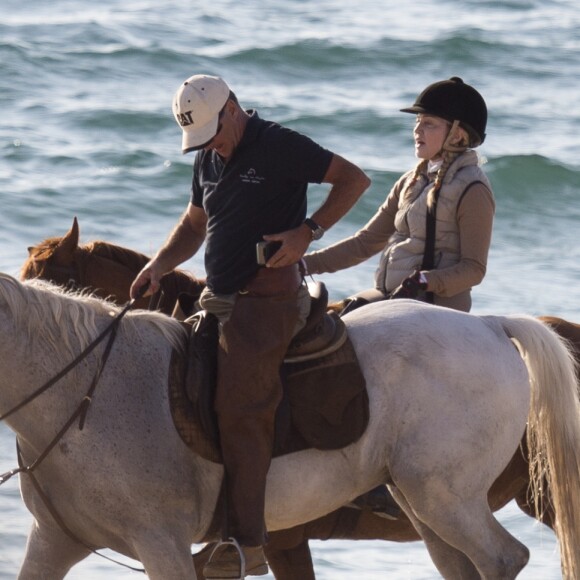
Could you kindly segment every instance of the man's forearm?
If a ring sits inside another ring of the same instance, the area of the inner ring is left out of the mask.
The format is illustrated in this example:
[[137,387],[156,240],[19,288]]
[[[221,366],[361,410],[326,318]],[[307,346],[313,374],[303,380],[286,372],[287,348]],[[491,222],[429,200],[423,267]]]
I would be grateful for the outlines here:
[[367,188],[369,182],[346,185],[336,185],[332,187],[327,198],[320,208],[313,213],[311,217],[318,224],[325,229],[328,229],[336,223],[349,212]]
[[318,210],[311,215],[312,219],[324,229],[328,229],[342,218],[355,204],[370,184],[370,179],[360,168],[339,156],[335,156],[325,180],[332,184],[328,197]]
[[193,256],[199,249],[203,243],[205,236],[191,228],[187,215],[186,213],[171,233],[167,240],[154,257],[155,264],[166,273],[172,270]]

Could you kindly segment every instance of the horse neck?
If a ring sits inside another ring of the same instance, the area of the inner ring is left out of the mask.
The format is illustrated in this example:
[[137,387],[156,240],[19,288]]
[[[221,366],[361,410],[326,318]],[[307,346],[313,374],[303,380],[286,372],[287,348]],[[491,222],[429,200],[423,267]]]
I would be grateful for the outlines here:
[[[131,250],[103,242],[93,242],[83,248],[79,248],[79,269],[81,273],[80,285],[91,288],[101,297],[114,300],[118,304],[125,304],[130,298],[130,288],[133,281],[139,272],[149,260],[147,256]],[[186,294],[197,298],[205,286],[205,280],[198,280],[191,275],[181,270],[173,270],[161,279],[161,295],[157,300],[156,308],[168,315],[172,314],[179,295]],[[138,299],[134,305],[138,308],[149,308],[150,298]]]
[[[4,422],[25,441],[37,449],[46,444],[55,435],[82,400],[83,396],[77,372],[73,371],[45,392],[40,394],[7,418]],[[24,343],[17,333],[13,333],[9,346],[3,342],[0,351],[0,415],[8,412],[31,396],[61,370],[55,363],[53,353],[49,351],[42,352],[37,349],[32,353],[27,344],[35,338],[26,337]]]
[[[93,242],[79,249],[78,258],[80,277],[79,283],[83,287],[90,288],[100,297],[112,300],[118,304],[124,304],[130,300],[130,287],[137,274],[148,261],[148,256],[104,242]],[[142,300],[143,304],[137,303],[137,307],[146,308],[147,300]]]
[[129,292],[132,283],[137,273],[129,269],[123,265],[108,259],[104,259],[97,256],[86,260],[83,274],[83,277],[80,282],[81,286],[93,290],[97,296],[111,300],[118,304],[123,304],[129,301],[130,297]]

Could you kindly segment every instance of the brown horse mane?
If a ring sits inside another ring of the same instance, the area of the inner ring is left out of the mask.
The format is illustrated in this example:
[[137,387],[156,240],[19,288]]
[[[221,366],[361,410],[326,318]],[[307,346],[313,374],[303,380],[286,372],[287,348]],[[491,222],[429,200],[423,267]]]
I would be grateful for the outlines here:
[[133,271],[137,272],[141,270],[149,260],[149,257],[136,251],[103,241],[98,240],[87,243],[83,246],[79,246],[79,250],[83,253],[87,253],[107,259],[120,264]]
[[[84,254],[107,259],[124,266],[136,274],[145,266],[150,259],[149,257],[134,250],[116,245],[105,241],[96,240],[79,247],[79,250]],[[180,269],[173,270],[173,276],[196,282],[198,284],[204,285],[205,279],[197,279],[192,275]]]

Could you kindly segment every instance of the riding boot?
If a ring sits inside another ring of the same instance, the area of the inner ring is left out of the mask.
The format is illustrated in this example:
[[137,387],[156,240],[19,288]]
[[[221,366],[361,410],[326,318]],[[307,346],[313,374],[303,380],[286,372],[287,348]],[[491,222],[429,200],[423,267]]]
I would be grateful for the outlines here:
[[343,307],[339,314],[341,317],[354,310],[372,303],[384,300],[386,299],[386,295],[378,289],[373,288],[371,289],[367,289],[345,299],[343,303]]
[[376,487],[356,498],[351,502],[352,506],[364,510],[369,510],[378,515],[385,518],[394,520],[398,519],[401,513],[401,509],[384,484]]
[[340,318],[341,317],[348,313],[365,305],[369,304],[369,302],[363,298],[357,297],[353,297],[351,298],[347,298],[344,302],[344,306],[339,313]]

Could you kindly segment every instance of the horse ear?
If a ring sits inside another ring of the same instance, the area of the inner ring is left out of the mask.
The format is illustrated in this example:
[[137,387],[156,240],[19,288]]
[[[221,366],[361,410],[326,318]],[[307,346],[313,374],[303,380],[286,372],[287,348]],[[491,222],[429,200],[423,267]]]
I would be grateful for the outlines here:
[[79,235],[79,228],[77,219],[75,215],[71,229],[61,239],[61,240],[56,247],[53,254],[53,258],[55,262],[61,265],[69,265],[73,260],[75,251],[78,247]]

